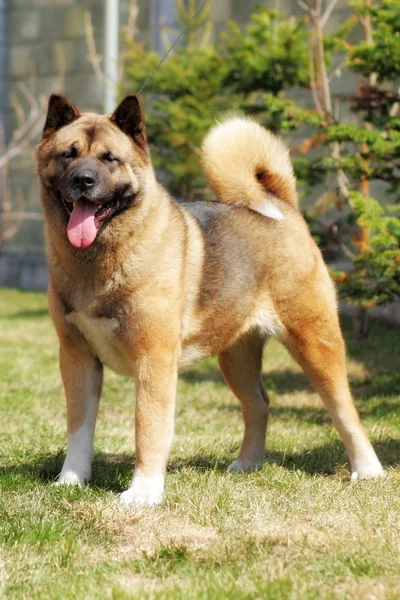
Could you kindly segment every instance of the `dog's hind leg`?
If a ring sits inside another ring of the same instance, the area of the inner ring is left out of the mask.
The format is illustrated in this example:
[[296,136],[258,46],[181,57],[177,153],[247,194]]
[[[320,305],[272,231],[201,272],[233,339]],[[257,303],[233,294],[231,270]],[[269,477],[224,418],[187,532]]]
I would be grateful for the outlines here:
[[[287,332],[282,340],[304,371],[314,388],[320,395],[345,445],[350,460],[352,473],[351,479],[375,477],[383,474],[383,470],[373,448],[361,423],[350,392],[347,376],[345,357],[345,348],[336,312],[329,310],[325,303],[324,310],[311,314],[304,310],[297,312],[289,323],[285,323]],[[315,290],[315,299],[322,295],[320,290]]]
[[243,338],[230,348],[219,355],[219,362],[224,378],[241,403],[245,429],[243,441],[238,458],[228,467],[228,471],[248,471],[260,468],[264,459],[265,443],[269,410],[269,399],[261,381],[262,354],[264,341],[256,334],[250,337]]

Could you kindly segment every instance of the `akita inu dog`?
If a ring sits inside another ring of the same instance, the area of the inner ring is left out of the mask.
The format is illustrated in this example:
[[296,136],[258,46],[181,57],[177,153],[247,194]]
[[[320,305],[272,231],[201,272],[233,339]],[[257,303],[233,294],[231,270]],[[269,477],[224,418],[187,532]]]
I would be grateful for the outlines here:
[[124,504],[155,504],[162,500],[165,471],[173,433],[175,399],[178,370],[206,356],[217,355],[225,379],[242,404],[245,432],[240,454],[228,469],[246,471],[260,467],[263,461],[269,402],[261,381],[262,350],[269,335],[276,336],[294,356],[325,403],[348,451],[353,479],[383,475],[382,468],[362,426],[352,400],[346,374],[345,349],[338,321],[335,291],[322,257],[299,211],[295,180],[287,149],[280,140],[251,120],[236,117],[215,126],[205,138],[202,153],[205,174],[221,202],[176,203],[156,179],[147,143],[142,109],[136,95],[126,97],[112,115],[83,114],[63,96],[52,95],[38,155],[38,168],[45,221],[50,275],[49,294],[50,309],[60,341],[60,364],[67,402],[68,448],[59,483],[81,485],[90,478],[95,424],[102,386],[103,366],[136,378],[136,465],[131,487],[121,495]]

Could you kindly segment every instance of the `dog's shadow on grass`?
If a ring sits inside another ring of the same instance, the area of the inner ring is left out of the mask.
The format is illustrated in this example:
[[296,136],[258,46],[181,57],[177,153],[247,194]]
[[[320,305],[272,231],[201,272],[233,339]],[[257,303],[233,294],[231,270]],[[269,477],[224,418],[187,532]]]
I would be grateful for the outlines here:
[[[135,459],[134,455],[127,453],[109,453],[99,452],[95,454],[92,469],[92,475],[91,484],[94,488],[98,488],[114,492],[120,492],[128,487],[132,476]],[[27,467],[36,474],[38,478],[45,482],[55,482],[61,470],[65,457],[65,453],[61,452],[56,455],[50,455],[45,457],[36,464],[33,463]]]
[[[377,367],[376,373],[370,368],[371,376],[367,376],[360,380],[359,378],[349,378],[352,391],[356,399],[362,398],[361,402],[377,396],[384,397],[396,395],[399,385],[399,375],[395,372],[385,373],[382,367]],[[303,373],[290,369],[271,371],[262,375],[263,384],[268,393],[277,396],[299,392],[312,392],[312,387]],[[221,374],[217,370],[213,371],[197,371],[196,369],[180,374],[180,378],[186,382],[192,384],[210,382],[218,386],[227,386]],[[373,414],[375,409],[367,407],[360,406],[359,409],[362,414]],[[383,407],[383,412],[387,413],[392,411],[390,402],[386,407]],[[235,407],[225,406],[220,407],[223,410],[235,410]],[[302,410],[300,406],[299,413]]]
[[[263,376],[264,385],[267,390],[276,392],[280,394],[289,393],[297,391],[306,390],[310,391],[312,389],[306,378],[302,373],[296,372],[290,369],[278,371],[273,371]],[[180,374],[180,378],[186,382],[192,384],[210,382],[217,385],[226,386],[223,376],[217,369],[204,371],[193,369]]]
[[[276,465],[290,471],[301,471],[310,475],[323,475],[330,476],[337,472],[338,466],[348,462],[343,444],[340,440],[336,440],[301,452],[291,452],[276,450],[266,449],[264,463]],[[229,448],[229,455],[216,459],[215,455],[202,452],[188,458],[176,458],[170,461],[168,472],[179,472],[188,469],[203,471],[208,470],[225,471],[237,452],[237,448]],[[388,439],[374,443],[374,447],[384,467],[400,467],[400,439],[388,438]]]
[[46,309],[34,309],[21,311],[10,313],[0,318],[3,319],[13,320],[16,319],[28,319],[26,320],[40,318],[49,316],[49,311],[46,307]]
[[[265,456],[265,463],[276,465],[288,471],[300,471],[311,476],[320,475],[329,477],[337,472],[338,466],[347,462],[343,444],[338,440],[301,452],[287,452],[267,449]],[[91,485],[96,488],[112,492],[120,492],[129,486],[134,464],[134,455],[125,453],[109,454],[100,452],[95,455]],[[54,482],[61,470],[65,455],[64,451],[54,455],[41,456],[30,462],[0,468],[0,477],[5,474],[50,483]],[[228,455],[216,458],[214,454],[203,451],[189,457],[174,457],[170,460],[167,471],[171,473],[182,473],[193,470],[201,472],[210,471],[225,472],[229,464],[235,455],[235,448],[228,448]],[[384,467],[400,467],[400,439],[389,438],[373,444]]]
[[[91,485],[98,488],[115,492],[121,491],[129,486],[130,479],[132,475],[134,463],[134,455],[126,453],[111,454],[100,452],[95,455],[93,463]],[[41,481],[47,484],[52,484],[56,482],[63,465],[66,456],[64,450],[55,454],[41,455],[34,458],[33,460],[22,463],[0,467],[0,480],[7,475],[11,477],[14,483],[26,479],[33,481]]]
[[[311,449],[298,452],[273,451],[267,449],[265,457],[266,462],[275,464],[289,470],[302,471],[310,475],[332,475],[337,472],[338,466],[349,462],[342,442],[338,440]],[[373,443],[374,448],[384,468],[390,467],[393,468],[400,466],[400,439],[392,438]]]

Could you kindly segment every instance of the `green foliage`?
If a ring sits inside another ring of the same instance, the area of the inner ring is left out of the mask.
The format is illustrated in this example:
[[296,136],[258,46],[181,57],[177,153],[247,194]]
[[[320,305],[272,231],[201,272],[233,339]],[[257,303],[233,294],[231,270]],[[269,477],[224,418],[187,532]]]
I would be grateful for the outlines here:
[[[347,93],[344,99],[351,102],[351,108],[358,119],[357,123],[335,122],[326,126],[324,143],[330,147],[334,143],[340,143],[340,157],[335,156],[332,152],[311,163],[327,173],[344,172],[350,194],[347,224],[339,212],[335,225],[339,230],[339,237],[343,237],[343,232],[356,225],[363,238],[363,243],[353,243],[355,253],[351,273],[337,277],[341,294],[352,301],[365,307],[392,301],[400,297],[400,263],[399,246],[400,220],[392,207],[381,205],[375,200],[367,198],[371,181],[378,180],[387,183],[386,192],[394,197],[396,203],[399,199],[400,179],[400,141],[399,122],[396,105],[400,99],[394,84],[391,92],[388,82],[396,80],[400,74],[400,5],[398,0],[384,0],[369,6],[361,0],[353,3],[356,16],[362,19],[370,18],[372,43],[364,41],[352,46],[343,40],[343,27],[330,38],[330,47],[346,53],[347,66],[350,70],[363,76],[352,96]],[[351,31],[349,19],[347,31]],[[385,86],[377,85],[384,82]]]
[[286,132],[293,131],[304,125],[310,125],[316,127],[321,126],[324,120],[324,115],[316,110],[305,109],[298,106],[293,101],[282,95],[277,97],[271,93],[265,92],[261,92],[249,96],[249,100],[241,105],[242,110],[247,114],[252,115],[256,115],[258,120],[266,127],[275,133]]
[[372,235],[369,247],[354,259],[354,268],[352,273],[344,277],[341,289],[343,294],[355,302],[367,308],[371,306],[382,304],[400,298],[400,219],[394,215],[394,210],[390,211],[392,215],[388,214],[376,200],[369,198],[358,192],[351,192],[351,199],[353,207],[359,226],[371,231]]
[[[212,46],[184,50],[182,47],[163,64],[163,68],[157,71],[147,86],[144,96],[146,111],[149,140],[154,146],[153,158],[155,166],[161,169],[171,192],[182,197],[191,197],[197,187],[205,187],[196,150],[209,127],[230,108],[237,108],[240,102],[232,95],[228,96],[222,88],[227,66]],[[138,89],[152,68],[161,58],[155,53],[148,53],[136,43],[131,49],[132,57],[131,66],[126,71],[127,89]],[[210,78],[210,71],[214,74]]]
[[400,132],[391,126],[389,121],[388,126],[385,130],[368,129],[354,124],[342,123],[326,128],[326,137],[325,142],[328,144],[338,140],[342,146],[340,158],[325,156],[318,161],[318,167],[327,172],[335,171],[342,169],[355,186],[363,178],[369,180],[379,180],[387,182],[390,186],[387,191],[396,195],[400,186]]
[[[307,46],[304,22],[291,18],[285,19],[275,11],[260,8],[255,12],[247,29],[244,33],[233,23],[229,24],[228,31],[213,44],[210,40],[210,23],[207,12],[203,12],[201,23],[193,21],[182,44],[177,47],[150,80],[143,95],[146,110],[149,141],[154,144],[153,160],[172,193],[186,199],[202,198],[207,191],[199,163],[198,150],[205,133],[217,120],[232,111],[255,115],[266,126],[276,132],[293,130],[305,123],[319,124],[322,116],[313,111],[303,110],[282,95],[284,90],[298,84],[305,85],[307,80]],[[123,92],[138,90],[161,58],[157,53],[149,51],[139,44],[131,42]],[[178,17],[182,25],[187,22],[191,7],[186,8],[183,2],[178,2]],[[166,43],[166,48],[171,43],[172,37]]]
[[386,132],[361,128],[356,125],[347,123],[342,123],[327,128],[327,142],[335,141],[346,142],[352,142],[356,144],[366,143],[368,146],[368,156],[372,153],[384,157],[394,157],[400,153],[400,132],[391,129]]
[[323,160],[310,161],[309,158],[296,156],[292,160],[293,165],[297,179],[300,181],[306,182],[308,187],[311,188],[316,185],[321,184],[326,176],[327,168],[326,168]]
[[371,45],[365,40],[350,51],[348,58],[348,65],[351,70],[366,76],[376,73],[380,82],[396,80],[400,75],[400,7],[399,0],[382,0],[369,7],[363,2],[355,2],[354,6],[357,12],[364,16],[371,16],[373,33],[372,34],[373,41]]
[[284,89],[300,85],[308,85],[308,63],[307,32],[304,26],[304,21],[293,18],[283,19],[281,14],[275,11],[259,9],[254,14],[245,33],[234,23],[230,23],[228,34],[224,35],[226,57],[229,62],[229,68],[226,83],[235,90],[247,94],[261,90],[269,91],[276,95]]

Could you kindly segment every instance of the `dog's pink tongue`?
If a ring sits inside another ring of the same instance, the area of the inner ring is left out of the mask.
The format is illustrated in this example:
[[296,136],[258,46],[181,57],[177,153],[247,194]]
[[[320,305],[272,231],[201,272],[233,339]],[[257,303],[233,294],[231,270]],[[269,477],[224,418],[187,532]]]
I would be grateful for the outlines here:
[[97,233],[97,228],[95,224],[95,216],[96,208],[95,204],[81,200],[78,200],[74,205],[67,227],[67,235],[69,240],[72,245],[78,248],[85,248],[91,245],[96,237]]

